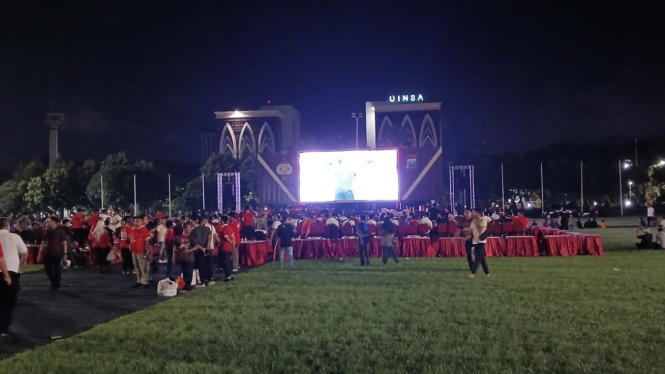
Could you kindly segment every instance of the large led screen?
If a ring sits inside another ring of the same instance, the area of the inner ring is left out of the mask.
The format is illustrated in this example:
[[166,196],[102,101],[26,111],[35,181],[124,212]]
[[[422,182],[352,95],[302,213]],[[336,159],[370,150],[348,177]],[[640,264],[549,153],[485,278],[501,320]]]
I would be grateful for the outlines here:
[[362,151],[311,152],[299,153],[299,176],[300,202],[366,201],[398,201],[397,150],[364,150]]

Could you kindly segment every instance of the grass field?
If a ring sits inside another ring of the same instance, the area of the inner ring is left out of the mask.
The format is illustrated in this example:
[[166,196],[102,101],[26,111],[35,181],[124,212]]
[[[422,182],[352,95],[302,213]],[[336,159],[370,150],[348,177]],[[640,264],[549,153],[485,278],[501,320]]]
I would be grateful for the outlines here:
[[43,265],[21,265],[20,268],[21,273],[25,274],[30,273],[43,271],[44,267]]
[[490,259],[492,278],[465,279],[467,265],[463,259],[406,259],[402,268],[380,266],[376,259],[369,269],[360,268],[355,261],[297,261],[295,271],[280,272],[273,263],[241,275],[231,284],[219,284],[162,303],[157,306],[96,327],[76,336],[0,361],[0,373],[363,373],[662,373],[665,362],[665,287],[662,268],[665,252],[611,253],[604,257]]

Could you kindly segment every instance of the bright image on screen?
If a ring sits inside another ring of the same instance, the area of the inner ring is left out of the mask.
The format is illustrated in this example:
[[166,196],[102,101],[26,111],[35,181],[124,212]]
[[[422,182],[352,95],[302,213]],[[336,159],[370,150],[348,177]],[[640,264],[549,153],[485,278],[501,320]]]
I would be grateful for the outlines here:
[[365,151],[314,152],[299,153],[300,178],[300,202],[362,201],[387,201],[398,200],[397,150],[367,150]]

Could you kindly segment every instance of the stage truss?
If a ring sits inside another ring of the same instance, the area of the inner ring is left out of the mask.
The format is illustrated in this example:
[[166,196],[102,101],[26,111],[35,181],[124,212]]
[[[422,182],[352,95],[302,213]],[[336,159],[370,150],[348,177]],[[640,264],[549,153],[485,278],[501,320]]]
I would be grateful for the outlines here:
[[[450,200],[451,212],[455,212],[455,183],[454,172],[457,170],[461,170],[464,174],[468,169],[469,173],[470,195],[470,208],[473,209],[475,208],[475,193],[474,170],[474,165],[459,165],[457,166],[449,166],[449,175],[450,187],[449,191],[450,195]],[[458,212],[459,214],[464,213],[462,212]]]
[[242,210],[241,202],[240,181],[240,172],[233,172],[231,173],[217,173],[217,185],[218,207],[219,212],[223,214],[223,194],[224,178],[228,178],[232,180],[234,184],[234,189],[233,193],[235,197],[236,207],[236,211],[239,212]]

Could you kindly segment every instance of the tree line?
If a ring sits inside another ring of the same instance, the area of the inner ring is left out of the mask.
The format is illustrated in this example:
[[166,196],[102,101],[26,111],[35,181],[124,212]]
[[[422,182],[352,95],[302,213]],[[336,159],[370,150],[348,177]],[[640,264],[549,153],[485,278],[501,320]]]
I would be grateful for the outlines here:
[[41,212],[48,210],[61,212],[65,209],[71,210],[77,208],[89,209],[102,207],[102,198],[104,206],[132,212],[134,208],[134,181],[136,177],[136,207],[138,212],[169,211],[169,176],[171,180],[171,212],[189,213],[202,209],[204,182],[206,207],[209,211],[217,208],[217,184],[216,173],[221,172],[241,172],[241,193],[246,201],[250,201],[256,188],[257,168],[255,158],[247,158],[239,160],[224,154],[211,156],[203,166],[165,164],[159,165],[143,160],[130,160],[123,152],[109,155],[99,164],[89,159],[79,163],[60,159],[48,168],[38,161],[19,165],[10,178],[0,185],[0,215]]

